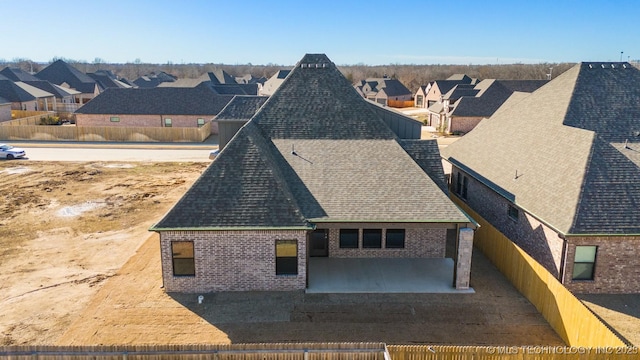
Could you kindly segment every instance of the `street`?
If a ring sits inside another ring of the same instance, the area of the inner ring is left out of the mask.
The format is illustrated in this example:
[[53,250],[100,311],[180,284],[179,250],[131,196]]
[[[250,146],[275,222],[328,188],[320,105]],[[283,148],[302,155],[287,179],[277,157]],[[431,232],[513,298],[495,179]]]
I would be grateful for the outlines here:
[[135,162],[139,161],[162,162],[210,162],[208,156],[210,151],[218,146],[192,145],[132,145],[124,147],[117,145],[112,146],[108,145],[86,145],[74,143],[69,145],[57,143],[50,147],[43,143],[33,144],[13,143],[7,142],[26,151],[26,161],[71,161],[75,162],[92,161],[112,161]]

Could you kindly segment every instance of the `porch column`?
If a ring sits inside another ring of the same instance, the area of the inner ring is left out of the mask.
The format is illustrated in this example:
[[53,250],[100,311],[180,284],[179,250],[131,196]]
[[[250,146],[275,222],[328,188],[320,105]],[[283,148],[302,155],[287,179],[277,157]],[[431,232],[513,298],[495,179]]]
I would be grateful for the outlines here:
[[458,237],[456,266],[455,289],[464,290],[469,288],[473,242],[474,230],[470,228],[460,228]]

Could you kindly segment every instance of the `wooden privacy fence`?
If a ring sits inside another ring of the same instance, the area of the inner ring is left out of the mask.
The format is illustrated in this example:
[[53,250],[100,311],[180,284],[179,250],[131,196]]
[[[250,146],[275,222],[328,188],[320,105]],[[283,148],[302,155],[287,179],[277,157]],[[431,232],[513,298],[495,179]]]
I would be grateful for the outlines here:
[[275,343],[271,344],[243,344],[221,345],[178,345],[116,346],[74,346],[66,347],[44,346],[14,346],[0,347],[0,358],[19,359],[104,359],[176,359],[180,360],[199,359],[232,360],[385,360],[385,346],[381,343],[295,343],[288,344]]
[[387,106],[397,108],[413,107],[414,105],[414,101],[412,100],[387,100]]
[[128,142],[202,142],[210,135],[212,123],[208,122],[200,128],[160,127],[94,127],[29,125],[7,126],[0,126],[0,140],[32,140],[59,141]]
[[626,345],[594,315],[587,307],[570,292],[549,272],[540,264],[481,217],[463,202],[452,194],[452,199],[465,211],[481,225],[474,234],[474,245],[482,251],[485,255],[536,308],[564,341],[571,346],[594,347],[621,347]]
[[637,347],[581,347],[547,346],[543,345],[535,346],[440,346],[412,345],[408,346],[400,345],[388,345],[388,352],[392,360],[598,360],[613,359],[628,360],[640,358]]
[[55,112],[41,111],[30,111],[16,110],[12,110],[11,112],[13,120],[2,122],[0,122],[0,125],[7,126],[30,125],[40,125],[40,119],[49,115],[53,116]]

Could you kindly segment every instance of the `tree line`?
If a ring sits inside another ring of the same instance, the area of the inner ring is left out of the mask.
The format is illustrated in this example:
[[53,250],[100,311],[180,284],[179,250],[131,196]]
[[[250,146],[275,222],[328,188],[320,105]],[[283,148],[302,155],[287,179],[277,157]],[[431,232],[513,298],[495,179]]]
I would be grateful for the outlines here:
[[[575,65],[574,63],[553,63],[520,64],[454,65],[414,65],[396,64],[371,66],[366,64],[344,65],[338,65],[339,69],[351,83],[370,78],[380,78],[384,76],[397,79],[412,91],[416,91],[419,86],[425,85],[434,80],[443,80],[454,74],[465,74],[472,78],[485,79],[524,80],[540,80],[554,78]],[[48,63],[39,63],[23,58],[17,58],[10,61],[0,59],[1,68],[7,66],[18,67],[26,71],[36,73],[54,61],[61,59],[70,64],[82,72],[91,73],[100,70],[109,70],[118,76],[132,81],[144,75],[162,71],[180,78],[197,78],[205,73],[221,69],[234,76],[243,76],[249,74],[257,78],[269,78],[281,69],[288,69],[292,67],[275,64],[260,65],[246,64],[176,64],[172,63],[160,64],[145,63],[138,59],[131,62],[120,64],[109,63],[99,58],[95,58],[92,62],[61,58],[54,58]]]

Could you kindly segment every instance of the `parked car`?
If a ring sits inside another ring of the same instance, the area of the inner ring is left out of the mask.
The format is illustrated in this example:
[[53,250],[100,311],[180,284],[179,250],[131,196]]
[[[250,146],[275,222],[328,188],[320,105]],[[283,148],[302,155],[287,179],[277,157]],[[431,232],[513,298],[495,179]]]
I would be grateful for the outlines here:
[[5,158],[9,160],[16,158],[20,158],[25,157],[26,154],[24,149],[18,148],[16,148],[10,145],[6,144],[0,144],[0,158]]
[[217,149],[215,150],[210,151],[209,155],[209,159],[214,160],[218,155],[220,151]]

